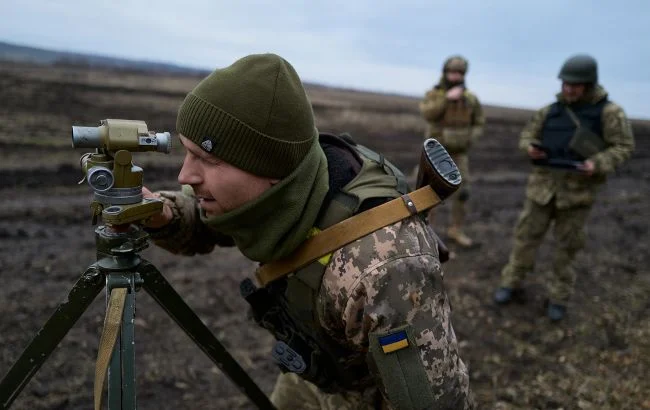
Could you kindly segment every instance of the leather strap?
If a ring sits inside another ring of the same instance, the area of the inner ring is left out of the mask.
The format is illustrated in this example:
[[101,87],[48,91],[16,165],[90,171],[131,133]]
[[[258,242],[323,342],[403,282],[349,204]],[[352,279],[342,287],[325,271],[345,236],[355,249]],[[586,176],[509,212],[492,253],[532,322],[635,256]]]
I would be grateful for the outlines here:
[[103,388],[108,368],[121,326],[127,292],[127,288],[114,288],[111,291],[106,313],[104,324],[99,344],[98,355],[96,363],[94,387],[94,410],[101,410],[103,394]]
[[279,260],[262,265],[256,270],[256,276],[261,286],[265,286],[269,283],[281,278],[338,249],[381,228],[395,223],[412,215],[423,211],[439,204],[441,200],[429,185],[407,194],[409,196],[394,199],[388,202],[353,216],[322,231],[316,235],[309,238],[304,242],[289,256]]
[[411,216],[417,214],[418,212],[417,208],[416,208],[414,203],[408,194],[405,194],[401,196],[401,197],[404,203],[409,211],[411,215]]
[[580,122],[578,118],[571,108],[567,105],[564,106],[571,119],[577,127],[580,127]]

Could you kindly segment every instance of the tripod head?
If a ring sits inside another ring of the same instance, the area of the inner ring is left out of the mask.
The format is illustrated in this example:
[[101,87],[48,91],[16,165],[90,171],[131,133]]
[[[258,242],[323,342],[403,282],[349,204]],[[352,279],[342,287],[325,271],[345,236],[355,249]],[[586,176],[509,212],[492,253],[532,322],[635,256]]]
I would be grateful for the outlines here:
[[72,126],[72,144],[74,148],[95,148],[96,152],[83,154],[79,162],[85,177],[79,183],[87,182],[94,192],[94,199],[91,205],[92,211],[92,224],[95,225],[100,214],[105,224],[115,226],[126,225],[144,220],[162,211],[163,203],[159,199],[143,198],[142,192],[143,180],[143,169],[133,164],[132,152],[154,151],[166,153],[171,152],[171,140],[169,132],[157,133],[149,131],[144,121],[112,119],[101,120],[101,125],[97,127]]

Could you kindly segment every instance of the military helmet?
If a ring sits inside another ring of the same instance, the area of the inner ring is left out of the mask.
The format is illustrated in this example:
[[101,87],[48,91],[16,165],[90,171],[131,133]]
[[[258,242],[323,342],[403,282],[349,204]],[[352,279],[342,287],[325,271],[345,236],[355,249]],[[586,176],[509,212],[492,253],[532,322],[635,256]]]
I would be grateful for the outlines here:
[[585,54],[578,54],[580,55],[575,55],[566,60],[559,73],[558,78],[568,83],[596,83],[598,79],[597,72],[597,61],[592,57]]
[[445,62],[443,66],[443,72],[454,71],[458,71],[466,75],[468,68],[468,61],[463,57],[459,55],[455,55],[448,58]]

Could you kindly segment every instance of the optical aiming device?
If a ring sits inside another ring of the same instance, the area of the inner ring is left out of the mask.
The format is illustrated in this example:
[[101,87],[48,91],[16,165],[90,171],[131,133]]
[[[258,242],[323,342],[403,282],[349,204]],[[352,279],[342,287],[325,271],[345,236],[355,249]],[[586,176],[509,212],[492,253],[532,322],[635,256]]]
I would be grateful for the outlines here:
[[102,121],[99,127],[72,126],[72,145],[76,148],[95,148],[97,152],[84,154],[79,161],[84,175],[84,179],[94,192],[94,199],[91,205],[92,210],[93,224],[97,223],[97,218],[101,215],[104,222],[111,225],[122,225],[142,221],[161,212],[163,204],[160,200],[150,198],[144,199],[142,194],[143,178],[143,169],[133,164],[132,152],[141,152],[152,151],[166,153],[171,153],[172,144],[169,132],[157,133],[148,131],[146,123],[142,121],[108,119]]
[[103,224],[95,228],[95,237],[97,261],[89,266],[70,291],[68,297],[62,302],[0,382],[0,410],[7,409],[103,288],[106,290],[106,316],[99,344],[94,387],[94,410],[101,410],[105,378],[108,377],[107,405],[109,410],[136,410],[135,339],[135,293],[143,288],[206,354],[259,409],[275,410],[271,402],[153,264],[140,257],[138,253],[148,247],[148,235],[139,224],[162,211],[163,203],[159,198],[142,198],[143,169],[133,164],[133,152],[154,152],[169,153],[171,149],[170,132],[157,133],[149,131],[144,121],[105,119],[96,127],[72,126],[72,144],[74,148],[93,148],[94,152],[84,154],[79,161],[84,177],[79,183],[86,181],[93,191],[93,199],[91,205],[93,226],[101,216]]

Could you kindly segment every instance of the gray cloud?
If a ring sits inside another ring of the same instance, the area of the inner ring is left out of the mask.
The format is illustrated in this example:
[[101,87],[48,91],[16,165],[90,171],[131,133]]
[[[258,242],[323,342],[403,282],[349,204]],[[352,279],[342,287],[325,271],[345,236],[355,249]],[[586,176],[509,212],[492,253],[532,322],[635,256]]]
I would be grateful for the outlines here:
[[363,89],[419,95],[437,79],[442,62],[449,54],[462,53],[471,60],[468,82],[486,103],[535,108],[551,101],[559,85],[556,76],[562,61],[575,52],[589,52],[599,60],[601,82],[631,116],[650,117],[644,100],[650,92],[650,52],[645,42],[650,36],[650,28],[645,21],[650,13],[650,3],[642,0],[611,1],[607,0],[484,1],[480,0],[383,2],[366,0],[350,1],[227,1],[189,0],[182,2],[163,0],[153,2],[121,0],[106,2],[75,0],[52,2],[41,0],[10,0],[0,4],[0,39],[15,42],[59,49],[169,62],[211,69],[228,64],[247,53],[275,52],[290,60],[304,80]]

